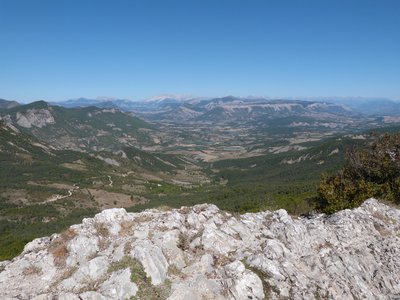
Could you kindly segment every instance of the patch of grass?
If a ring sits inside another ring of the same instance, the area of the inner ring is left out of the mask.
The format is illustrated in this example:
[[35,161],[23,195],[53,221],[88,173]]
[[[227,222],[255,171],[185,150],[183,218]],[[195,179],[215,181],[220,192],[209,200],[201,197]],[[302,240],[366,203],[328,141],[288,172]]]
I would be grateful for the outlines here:
[[170,206],[166,205],[162,205],[158,207],[155,208],[158,210],[164,212],[171,211],[172,209]]
[[94,226],[95,226],[96,234],[101,237],[105,238],[109,237],[110,233],[109,230],[105,224],[96,222]]
[[264,272],[263,271],[251,266],[244,261],[241,262],[245,265],[245,268],[249,270],[255,274],[261,279],[263,287],[264,295],[265,299],[269,299],[272,298],[272,293],[274,293],[279,296],[281,294],[280,293],[279,289],[275,286],[271,285],[268,281],[268,275]]
[[62,244],[55,247],[55,248],[51,250],[51,254],[53,255],[54,260],[54,264],[59,267],[64,267],[65,265],[66,260],[68,256],[68,250],[65,244]]
[[72,276],[78,269],[78,267],[76,266],[72,267],[71,267],[65,270],[53,285],[54,288],[56,286],[64,280]]
[[126,242],[124,246],[124,254],[127,255],[131,252],[132,248],[132,243],[130,242]]
[[175,277],[180,277],[178,278],[184,279],[188,276],[182,272],[176,265],[170,265],[168,269],[168,275]]
[[181,232],[179,235],[177,245],[178,249],[179,248],[183,251],[185,251],[189,249],[190,247],[190,237],[188,235]]
[[88,277],[84,279],[83,285],[82,287],[75,291],[74,292],[78,294],[91,291],[97,291],[104,281],[106,281],[107,277],[105,276],[103,276],[95,280]]
[[120,235],[123,236],[128,236],[132,234],[133,232],[133,230],[134,222],[130,220],[125,220],[120,224],[121,228],[119,232]]
[[37,266],[31,265],[31,266],[24,268],[23,272],[22,272],[24,276],[38,275],[42,274],[42,269]]
[[54,260],[54,264],[59,267],[64,267],[69,254],[68,248],[67,247],[67,243],[76,236],[76,232],[73,229],[69,228],[61,233],[58,238],[53,241],[53,242],[50,246],[50,252],[53,256]]
[[220,254],[217,254],[213,255],[213,265],[216,266],[224,266],[232,262],[232,259],[231,259],[227,256]]
[[314,296],[316,300],[328,300],[329,298],[329,291],[324,291],[321,287],[317,286],[317,290],[314,292]]
[[151,280],[147,275],[144,269],[142,264],[136,259],[129,256],[125,256],[119,261],[114,263],[109,267],[108,272],[109,273],[124,269],[129,268],[131,272],[131,281],[135,283],[138,287],[138,291],[136,295],[130,299],[146,300],[167,299],[170,293],[171,289],[171,283],[167,278],[163,284],[156,286],[152,285]]

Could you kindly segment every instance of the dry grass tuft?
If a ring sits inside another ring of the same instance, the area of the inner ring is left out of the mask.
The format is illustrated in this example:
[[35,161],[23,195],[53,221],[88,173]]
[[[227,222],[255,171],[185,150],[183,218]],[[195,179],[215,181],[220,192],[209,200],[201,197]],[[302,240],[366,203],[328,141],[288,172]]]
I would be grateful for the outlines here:
[[192,209],[189,207],[183,206],[185,207],[181,207],[180,212],[183,214],[188,214],[190,213]]
[[61,282],[70,277],[78,270],[78,267],[76,266],[72,267],[71,267],[65,270],[53,284],[52,283],[51,290],[55,291],[54,290],[54,288],[60,284]]
[[162,205],[157,207],[154,209],[164,212],[170,211],[173,209],[169,206],[165,205]]
[[126,221],[126,220],[122,222],[120,226],[121,226],[120,232],[118,233],[122,236],[128,236],[133,234],[133,228],[134,222],[129,220],[130,221]]
[[131,252],[132,248],[132,243],[130,242],[126,242],[124,246],[124,254],[127,255]]
[[110,235],[110,232],[106,224],[97,222],[94,225],[95,231],[96,229],[96,234],[99,238],[99,248],[100,250],[104,250],[108,248],[109,247],[111,243],[109,239],[108,239]]
[[135,217],[135,221],[140,223],[144,222],[148,222],[152,220],[153,218],[153,216],[149,214],[140,213],[140,215],[138,215]]
[[25,268],[22,273],[23,273],[24,276],[37,275],[43,274],[42,273],[42,269],[36,266],[32,265],[30,266]]
[[179,235],[178,241],[177,243],[177,247],[184,251],[189,249],[190,247],[190,237],[188,235],[181,232]]
[[94,228],[95,226],[96,233],[98,236],[103,237],[108,237],[110,234],[109,230],[105,224],[103,223],[95,223]]
[[77,234],[75,230],[71,228],[69,228],[64,231],[60,233],[60,238],[62,238],[64,240],[68,240],[68,241],[74,238]]
[[230,258],[224,255],[215,254],[214,256],[213,254],[213,265],[216,266],[224,266],[232,262],[233,260]]
[[49,252],[53,255],[54,260],[54,264],[59,267],[64,267],[65,265],[66,260],[68,256],[68,252],[67,243],[75,237],[77,233],[74,229],[70,228],[66,230],[60,233],[60,234],[52,243],[49,248]]
[[188,276],[181,271],[181,270],[176,267],[176,265],[170,265],[168,269],[168,275],[171,277],[177,277],[181,279],[186,279]]
[[54,260],[54,264],[59,267],[64,267],[68,256],[68,250],[66,244],[61,244],[56,247],[52,249],[51,248],[51,253],[53,256]]

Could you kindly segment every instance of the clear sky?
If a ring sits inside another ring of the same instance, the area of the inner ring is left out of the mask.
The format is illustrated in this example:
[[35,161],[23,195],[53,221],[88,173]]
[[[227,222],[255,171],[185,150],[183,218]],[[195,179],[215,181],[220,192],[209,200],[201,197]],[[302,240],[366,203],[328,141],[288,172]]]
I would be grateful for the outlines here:
[[162,94],[187,94],[201,96],[247,95],[268,96],[379,96],[400,99],[400,0],[277,0],[273,1],[233,0],[158,0],[127,1],[117,0],[0,0],[0,98],[28,101],[40,99],[55,101],[81,97],[95,98],[99,96],[140,99]]

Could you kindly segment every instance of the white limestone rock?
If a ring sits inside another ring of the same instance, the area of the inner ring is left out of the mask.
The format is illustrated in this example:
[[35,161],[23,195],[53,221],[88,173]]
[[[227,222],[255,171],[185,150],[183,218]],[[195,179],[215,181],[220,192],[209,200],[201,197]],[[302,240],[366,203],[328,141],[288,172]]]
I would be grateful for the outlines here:
[[131,254],[133,256],[141,262],[147,275],[151,278],[152,285],[158,285],[163,283],[167,276],[168,267],[169,265],[163,253],[160,248],[148,241],[144,241],[135,247]]
[[[165,298],[177,300],[191,299],[322,299],[400,299],[400,210],[384,205],[373,199],[368,199],[361,207],[351,210],[345,210],[329,216],[320,214],[307,218],[290,217],[286,211],[262,212],[237,216],[218,210],[217,206],[204,204],[167,211],[149,210],[138,214],[128,213],[123,209],[107,210],[70,228],[68,232],[34,240],[26,245],[22,254],[10,261],[0,263],[0,299],[124,299],[144,293],[163,294]],[[142,279],[145,273],[149,279]]]
[[129,299],[137,293],[138,289],[137,285],[131,281],[131,272],[129,269],[125,269],[113,273],[108,280],[105,281],[101,286],[99,290],[101,294],[111,299],[116,299],[114,300],[123,299]]
[[68,292],[66,293],[62,293],[58,296],[58,300],[80,300],[79,296],[75,294]]
[[16,117],[17,124],[23,127],[27,128],[31,128],[32,126],[41,128],[49,124],[55,124],[55,120],[52,114],[51,113],[51,108],[47,108],[49,109],[28,109],[25,113],[17,112]]
[[109,300],[108,298],[97,292],[93,291],[89,291],[87,292],[82,293],[79,295],[79,299],[86,300]]

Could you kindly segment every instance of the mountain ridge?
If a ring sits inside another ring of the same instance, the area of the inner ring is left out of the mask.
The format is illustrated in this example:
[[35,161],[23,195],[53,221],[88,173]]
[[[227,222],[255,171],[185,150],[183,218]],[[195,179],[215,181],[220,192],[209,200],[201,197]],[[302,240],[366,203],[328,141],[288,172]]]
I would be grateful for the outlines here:
[[60,149],[69,149],[81,151],[87,151],[91,149],[114,149],[118,150],[125,146],[138,146],[138,140],[145,145],[144,141],[149,139],[142,130],[150,130],[154,128],[153,125],[131,114],[122,111],[115,107],[107,108],[101,108],[93,106],[74,108],[68,108],[52,105],[44,101],[38,101],[27,104],[14,107],[1,111],[0,115],[2,119],[24,131],[28,132],[36,137],[49,143]]
[[234,100],[249,101],[295,101],[318,102],[334,104],[352,110],[353,112],[368,115],[378,115],[383,113],[391,116],[399,114],[399,101],[393,100],[387,98],[371,97],[285,97],[281,98],[249,97],[237,97],[233,96],[217,97],[175,97],[172,95],[161,95],[149,99],[141,100],[134,100],[113,98],[99,99],[81,98],[55,102],[51,104],[69,107],[94,105],[100,107],[118,107],[123,110],[130,111],[146,110],[146,106],[153,109],[159,107],[168,106],[168,104],[178,105],[182,105],[186,103],[195,104],[203,102],[211,101],[218,99],[225,102]]
[[2,99],[0,99],[0,110],[3,109],[7,109],[21,105],[16,101],[13,101]]

